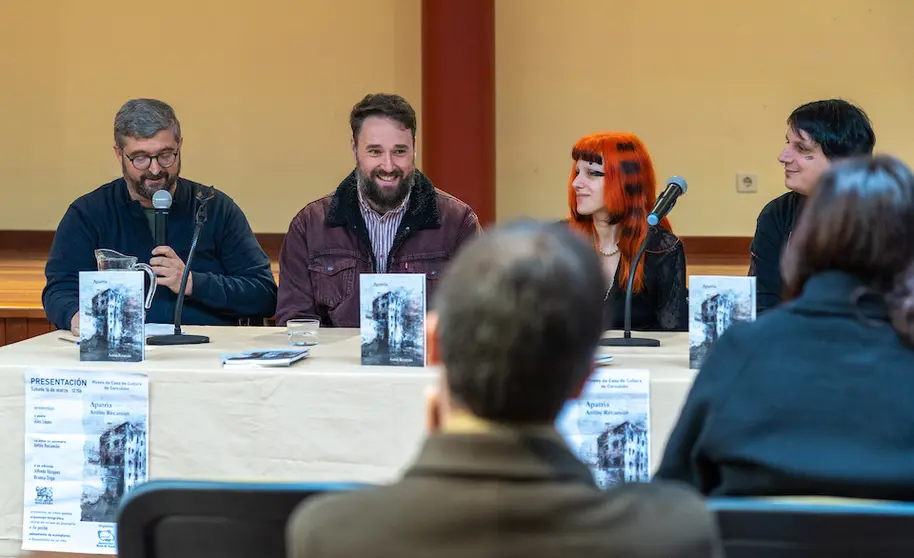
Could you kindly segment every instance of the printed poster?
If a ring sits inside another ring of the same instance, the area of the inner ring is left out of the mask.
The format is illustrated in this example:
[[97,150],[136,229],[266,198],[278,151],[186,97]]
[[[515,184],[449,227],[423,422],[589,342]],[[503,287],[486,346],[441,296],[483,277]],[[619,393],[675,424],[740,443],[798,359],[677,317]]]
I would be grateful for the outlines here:
[[148,479],[148,380],[145,375],[125,373],[89,371],[33,370],[25,372],[25,465],[23,539],[23,550],[100,554],[116,554],[116,516],[121,501],[128,492]]
[[568,402],[556,422],[556,427],[576,456],[589,467],[598,486],[604,489],[623,483],[649,482],[650,478],[650,376],[648,370],[597,368],[588,381],[579,398]]

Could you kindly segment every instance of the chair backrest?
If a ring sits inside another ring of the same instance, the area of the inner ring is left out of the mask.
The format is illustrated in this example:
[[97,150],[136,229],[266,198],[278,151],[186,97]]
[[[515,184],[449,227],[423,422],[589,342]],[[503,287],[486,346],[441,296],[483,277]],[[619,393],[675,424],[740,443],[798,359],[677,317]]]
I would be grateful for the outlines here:
[[707,504],[717,517],[726,558],[844,558],[857,557],[878,558],[914,556],[914,504],[871,500],[786,498],[782,499],[752,498],[710,498]]
[[152,480],[129,492],[121,505],[117,521],[117,550],[119,558],[285,558],[285,524],[296,506],[311,495],[332,491],[342,491],[356,489],[364,485],[353,483],[296,484],[284,483],[235,483]]

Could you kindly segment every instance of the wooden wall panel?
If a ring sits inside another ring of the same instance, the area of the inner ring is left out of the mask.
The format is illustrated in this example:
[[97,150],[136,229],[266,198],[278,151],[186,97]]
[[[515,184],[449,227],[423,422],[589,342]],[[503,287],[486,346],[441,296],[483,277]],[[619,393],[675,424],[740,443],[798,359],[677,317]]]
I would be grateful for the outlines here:
[[0,346],[4,346],[50,332],[56,329],[52,324],[45,319],[41,318],[15,317],[9,317],[5,318],[0,318]]
[[11,344],[28,338],[28,318],[6,318],[6,338],[7,344]]

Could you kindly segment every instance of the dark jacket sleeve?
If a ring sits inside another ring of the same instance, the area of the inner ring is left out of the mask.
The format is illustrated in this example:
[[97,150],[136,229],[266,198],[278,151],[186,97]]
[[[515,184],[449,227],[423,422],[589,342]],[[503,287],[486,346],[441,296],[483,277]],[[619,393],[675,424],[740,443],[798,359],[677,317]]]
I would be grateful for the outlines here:
[[782,246],[782,233],[775,208],[773,203],[765,207],[757,219],[757,225],[750,249],[750,263],[749,276],[756,276],[756,305],[758,314],[779,304],[781,300],[782,283],[780,265]]
[[277,292],[276,284],[272,274],[270,260],[255,237],[243,212],[231,199],[227,198],[222,236],[217,247],[225,274],[193,271],[193,289],[191,298],[208,307],[242,317],[271,317],[275,312]]
[[660,329],[668,331],[688,331],[688,293],[686,283],[686,261],[684,249],[682,242],[678,242],[667,253],[663,254],[657,264],[658,281],[657,286],[659,290],[656,310],[655,308],[657,323]]
[[280,276],[276,318],[276,325],[284,325],[289,319],[304,318],[318,318],[308,265],[309,253],[304,221],[307,216],[303,213],[299,213],[291,222],[282,244],[279,260]]
[[660,465],[654,478],[685,482],[706,495],[719,484],[719,475],[715,464],[709,459],[705,450],[709,426],[717,409],[724,404],[733,381],[748,361],[744,349],[736,339],[747,324],[738,323],[733,325],[715,342],[695,379],[678,418],[677,422],[668,439]]
[[59,329],[69,330],[71,319],[79,311],[79,271],[93,271],[97,269],[94,253],[98,243],[98,234],[83,210],[71,204],[60,222],[55,234],[45,268],[46,284],[42,293],[42,302],[48,320]]

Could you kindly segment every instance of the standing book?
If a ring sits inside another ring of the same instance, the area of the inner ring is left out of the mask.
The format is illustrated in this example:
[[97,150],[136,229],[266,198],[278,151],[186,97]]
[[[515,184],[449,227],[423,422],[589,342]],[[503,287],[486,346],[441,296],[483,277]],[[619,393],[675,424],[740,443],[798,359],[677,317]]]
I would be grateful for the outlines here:
[[712,346],[731,325],[738,322],[756,320],[756,277],[708,276],[689,276],[689,313],[690,369],[699,369]]
[[108,270],[104,271],[82,271],[79,275],[79,297],[80,361],[141,362],[145,357],[145,302],[144,291],[146,274],[141,271]]
[[422,367],[426,362],[426,341],[425,336],[426,314],[426,274],[360,274],[360,298],[361,364],[368,365]]

